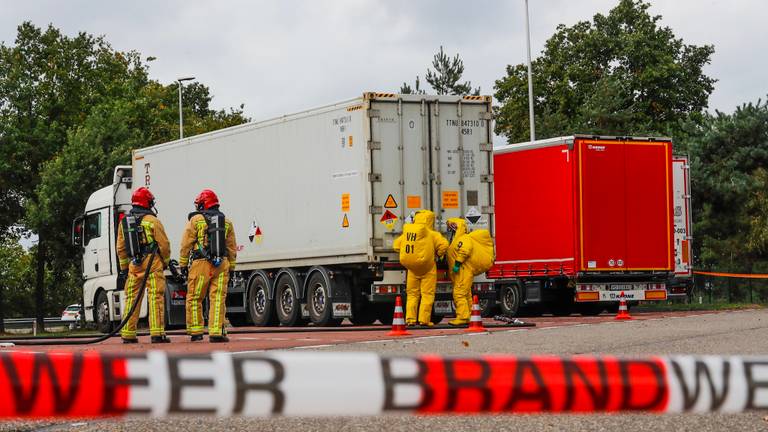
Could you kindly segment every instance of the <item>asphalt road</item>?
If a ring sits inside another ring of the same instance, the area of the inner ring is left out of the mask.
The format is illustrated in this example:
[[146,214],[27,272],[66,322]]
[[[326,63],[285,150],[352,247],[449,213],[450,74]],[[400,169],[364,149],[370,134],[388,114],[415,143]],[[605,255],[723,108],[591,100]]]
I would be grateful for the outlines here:
[[[475,335],[457,334],[397,340],[371,341],[316,348],[322,350],[369,351],[410,354],[417,353],[464,354],[496,353],[529,354],[574,354],[601,353],[628,356],[655,354],[768,354],[768,309],[710,314],[666,317],[627,322],[599,322],[541,328],[504,331]],[[355,430],[378,431],[450,430],[495,431],[642,431],[715,431],[768,430],[768,411],[730,415],[604,415],[442,416],[435,417],[387,416],[365,418],[249,419],[180,418],[158,420],[145,419],[74,422],[0,423],[0,430],[93,431],[115,430],[140,431],[160,430],[215,431],[273,430],[278,431],[351,431]]]

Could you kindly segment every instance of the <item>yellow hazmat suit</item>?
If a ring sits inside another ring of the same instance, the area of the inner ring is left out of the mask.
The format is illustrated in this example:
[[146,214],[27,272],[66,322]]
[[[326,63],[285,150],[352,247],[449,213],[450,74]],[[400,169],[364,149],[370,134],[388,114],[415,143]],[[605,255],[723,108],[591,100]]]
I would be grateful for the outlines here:
[[452,241],[448,249],[447,258],[450,276],[453,282],[453,296],[456,309],[456,318],[449,323],[453,325],[462,325],[468,323],[470,318],[470,309],[472,302],[472,286],[474,276],[484,273],[493,265],[494,257],[494,248],[493,241],[488,230],[476,230],[468,234],[465,220],[460,218],[450,218],[448,222],[449,229],[454,229],[455,233]]
[[[164,313],[165,277],[163,271],[168,265],[170,260],[170,245],[163,226],[157,217],[151,214],[143,216],[140,223],[145,235],[141,239],[143,247],[150,248],[156,242],[158,249],[158,256],[153,259],[152,267],[147,279],[150,336],[159,337],[165,336]],[[137,298],[144,275],[152,255],[146,254],[140,263],[135,263],[129,258],[125,243],[122,222],[118,227],[117,248],[120,270],[128,269],[128,276],[125,286],[126,301],[123,316],[127,314],[134,302],[140,302],[142,298]],[[138,306],[121,331],[122,338],[128,340],[135,340],[137,336],[136,330],[140,311]]]
[[183,268],[189,265],[190,255],[193,255],[192,262],[188,275],[188,282],[186,302],[186,319],[187,333],[193,336],[202,335],[204,327],[202,307],[202,300],[209,294],[209,336],[217,337],[222,336],[226,311],[226,300],[229,277],[229,272],[235,269],[237,253],[236,241],[232,223],[229,219],[225,219],[225,232],[227,255],[218,266],[202,256],[194,256],[193,250],[206,250],[208,245],[207,224],[205,218],[202,214],[196,214],[188,222],[182,235],[179,264]]
[[420,210],[415,214],[414,223],[405,224],[403,228],[403,234],[394,241],[393,249],[400,254],[400,262],[408,270],[406,290],[406,324],[412,325],[418,322],[423,325],[431,325],[431,313],[434,302],[436,287],[436,258],[444,256],[448,248],[448,242],[442,235],[434,230],[435,217],[433,212],[426,210]]

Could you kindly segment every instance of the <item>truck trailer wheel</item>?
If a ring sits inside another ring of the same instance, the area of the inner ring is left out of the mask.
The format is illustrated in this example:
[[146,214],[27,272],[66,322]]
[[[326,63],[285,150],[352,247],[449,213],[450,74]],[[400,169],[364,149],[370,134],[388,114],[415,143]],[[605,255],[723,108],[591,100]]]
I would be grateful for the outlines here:
[[325,278],[321,272],[317,271],[311,275],[307,285],[308,307],[311,322],[318,326],[339,326],[344,319],[333,319],[329,287]]
[[301,305],[297,295],[297,287],[293,279],[288,273],[284,273],[276,280],[275,295],[275,308],[278,319],[281,325],[288,326],[299,326],[305,324],[305,320],[301,317]]
[[248,306],[247,308],[249,317],[255,326],[273,326],[277,324],[278,320],[274,303],[268,296],[268,283],[262,275],[257,274],[251,281],[249,285],[247,299]]
[[583,316],[597,316],[601,314],[605,309],[603,305],[599,303],[589,303],[585,304],[579,304],[578,309],[579,313]]
[[500,291],[500,301],[502,313],[503,315],[513,317],[518,315],[522,301],[520,288],[518,284],[512,283],[514,284],[503,285]]
[[376,312],[374,305],[366,301],[365,302],[361,302],[353,305],[352,317],[350,319],[351,323],[355,325],[361,325],[361,326],[373,324],[377,319]]
[[97,295],[94,307],[94,321],[98,331],[105,334],[110,332],[113,328],[113,324],[109,317],[109,306],[106,292],[102,290]]
[[482,317],[490,317],[495,316],[498,308],[494,300],[486,298],[479,298],[479,305],[481,312]]
[[393,321],[394,307],[393,303],[377,303],[375,305],[376,317],[382,324],[387,325],[391,325]]
[[565,317],[569,316],[573,313],[574,309],[574,303],[571,301],[566,300],[566,301],[561,300],[551,304],[549,309],[551,313],[555,316],[561,317]]

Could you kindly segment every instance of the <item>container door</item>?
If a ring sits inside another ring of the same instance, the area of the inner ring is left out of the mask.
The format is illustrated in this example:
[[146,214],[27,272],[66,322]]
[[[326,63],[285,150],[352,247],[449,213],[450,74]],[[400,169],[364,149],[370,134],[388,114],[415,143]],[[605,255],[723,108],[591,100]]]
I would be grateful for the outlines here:
[[626,266],[626,240],[625,159],[625,147],[622,141],[594,140],[577,140],[578,150],[579,218],[580,270],[585,271],[600,271],[623,270]]
[[661,142],[627,141],[625,145],[626,161],[625,167],[626,177],[626,227],[627,249],[625,258],[627,270],[646,271],[671,271],[672,255],[672,207],[671,142]]
[[[492,150],[489,120],[490,103],[475,103],[460,100],[450,103],[435,101],[430,106],[431,138],[432,144],[431,161],[432,197],[431,208],[436,214],[436,229],[445,232],[445,223],[450,218],[465,218],[471,230],[478,229],[490,229],[493,236],[493,228],[491,224],[493,210],[492,201]],[[465,99],[474,97],[468,95]]]
[[370,116],[371,140],[369,144],[372,164],[371,177],[373,194],[372,201],[372,213],[376,251],[391,250],[393,241],[402,231],[402,225],[411,212],[428,205],[431,201],[428,172],[429,163],[428,119],[426,101],[415,101],[407,102],[394,98],[392,102],[378,101],[373,102]]
[[690,261],[691,255],[691,247],[690,243],[691,235],[690,195],[689,182],[689,167],[687,157],[673,157],[673,184],[674,190],[673,195],[674,229],[675,271],[676,276],[691,276],[692,269]]

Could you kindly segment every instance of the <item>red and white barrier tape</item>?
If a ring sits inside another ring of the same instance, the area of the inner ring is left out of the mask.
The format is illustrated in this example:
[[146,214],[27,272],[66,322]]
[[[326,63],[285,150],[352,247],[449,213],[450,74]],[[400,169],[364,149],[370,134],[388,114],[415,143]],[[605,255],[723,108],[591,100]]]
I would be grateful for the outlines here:
[[207,414],[223,416],[285,416],[375,415],[387,412],[440,413],[500,412],[510,413],[647,411],[652,412],[734,412],[768,408],[768,357],[681,356],[622,359],[610,356],[557,357],[553,356],[516,357],[510,356],[446,357],[433,356],[387,357],[372,353],[277,352],[242,354],[218,352],[200,355],[174,355],[158,351],[137,355],[86,353],[0,353],[0,418],[104,417],[129,414],[161,417],[177,414]]

